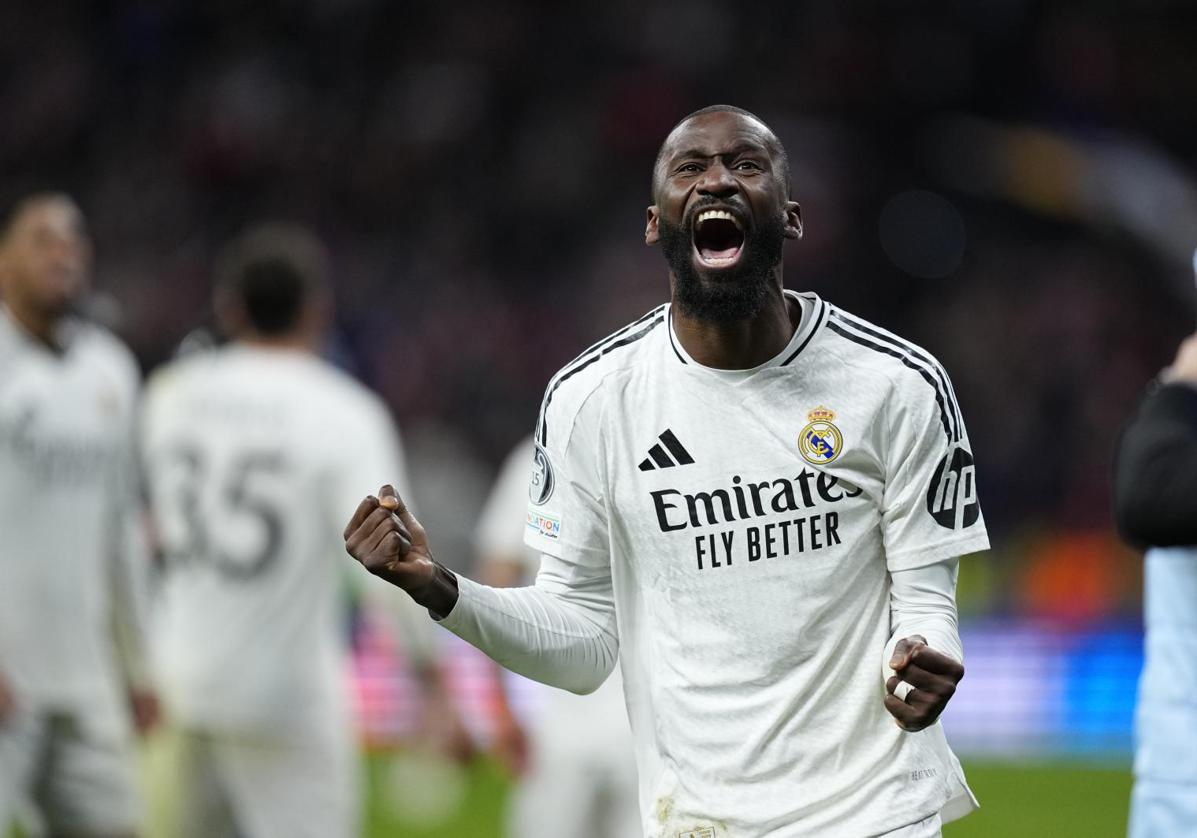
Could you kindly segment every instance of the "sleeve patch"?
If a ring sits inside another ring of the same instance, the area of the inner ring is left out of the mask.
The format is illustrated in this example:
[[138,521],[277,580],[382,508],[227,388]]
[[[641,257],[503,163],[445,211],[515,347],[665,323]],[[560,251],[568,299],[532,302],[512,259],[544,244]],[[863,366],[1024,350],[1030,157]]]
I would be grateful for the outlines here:
[[953,446],[944,457],[932,476],[926,498],[927,511],[941,527],[956,530],[967,528],[978,520],[980,512],[976,484],[974,459],[970,452],[961,446]]

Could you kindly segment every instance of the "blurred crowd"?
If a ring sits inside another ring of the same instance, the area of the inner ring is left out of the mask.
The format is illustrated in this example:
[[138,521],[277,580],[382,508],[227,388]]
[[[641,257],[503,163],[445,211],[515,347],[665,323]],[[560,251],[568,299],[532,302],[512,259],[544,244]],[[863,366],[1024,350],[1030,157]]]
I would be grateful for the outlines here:
[[[388,3],[381,0],[299,0],[252,3],[125,0],[82,4],[19,1],[5,5],[0,33],[0,187],[6,195],[49,185],[75,194],[89,218],[97,249],[97,312],[115,322],[147,371],[167,358],[184,334],[205,320],[213,255],[220,243],[252,221],[271,217],[310,224],[331,247],[339,321],[332,356],[383,394],[405,430],[428,524],[444,534],[447,562],[466,564],[471,521],[498,460],[531,428],[547,377],[582,347],[666,298],[664,260],[641,242],[651,163],[660,139],[680,115],[725,100],[761,113],[787,144],[808,234],[787,256],[787,285],[816,292],[929,348],[951,372],[976,451],[995,558],[962,579],[962,609],[1086,617],[1137,610],[1137,564],[1113,541],[1108,500],[1110,452],[1120,421],[1194,319],[1187,250],[1197,239],[1193,177],[1197,111],[1175,106],[1197,94],[1197,12],[1183,2],[835,3],[614,2],[586,8],[531,2]],[[1089,593],[1059,582],[1088,567]]]

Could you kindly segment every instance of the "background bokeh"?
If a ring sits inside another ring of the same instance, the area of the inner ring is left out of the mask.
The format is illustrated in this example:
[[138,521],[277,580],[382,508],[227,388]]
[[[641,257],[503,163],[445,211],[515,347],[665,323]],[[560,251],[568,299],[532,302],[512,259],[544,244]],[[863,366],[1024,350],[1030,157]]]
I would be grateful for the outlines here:
[[[382,392],[401,422],[417,480],[416,501],[448,564],[468,570],[473,519],[501,457],[532,427],[544,382],[581,348],[667,297],[663,259],[641,239],[652,158],[666,131],[684,113],[721,101],[759,112],[787,145],[807,236],[786,254],[786,285],[812,291],[926,346],[950,371],[971,435],[994,550],[963,564],[960,593],[969,675],[945,719],[950,738],[972,768],[985,809],[949,834],[1002,834],[1004,798],[1064,787],[1037,820],[1019,821],[1022,834],[1044,834],[1061,804],[1095,813],[1097,827],[1059,834],[1120,834],[1125,814],[1134,685],[1141,659],[1139,555],[1119,545],[1110,523],[1111,444],[1139,393],[1194,324],[1191,254],[1197,234],[1197,7],[1182,0],[1059,2],[659,2],[616,0],[602,4],[332,0],[38,2],[7,0],[0,15],[0,193],[53,185],[79,197],[98,245],[96,315],[112,320],[148,371],[167,358],[184,334],[206,321],[211,262],[221,243],[248,223],[271,217],[310,223],[332,248],[339,319],[329,354]],[[366,739],[386,755],[407,711],[401,670],[360,630],[358,684]],[[504,782],[483,766],[458,777],[461,794],[445,807],[474,813],[461,835],[485,834]],[[469,652],[446,640],[465,706],[477,707],[479,737],[486,738],[485,700],[472,694]],[[379,824],[403,809],[384,800],[405,782],[385,779],[408,763],[371,762]],[[456,834],[433,816],[429,834]]]

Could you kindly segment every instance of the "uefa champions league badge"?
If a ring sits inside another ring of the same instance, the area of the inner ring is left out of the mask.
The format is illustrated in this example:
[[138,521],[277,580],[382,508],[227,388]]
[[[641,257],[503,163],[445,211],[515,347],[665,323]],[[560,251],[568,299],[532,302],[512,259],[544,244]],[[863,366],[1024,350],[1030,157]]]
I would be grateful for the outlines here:
[[808,413],[808,424],[801,430],[798,441],[799,451],[805,460],[814,465],[824,465],[836,459],[842,451],[843,443],[842,433],[833,422],[836,416],[835,412],[821,405]]

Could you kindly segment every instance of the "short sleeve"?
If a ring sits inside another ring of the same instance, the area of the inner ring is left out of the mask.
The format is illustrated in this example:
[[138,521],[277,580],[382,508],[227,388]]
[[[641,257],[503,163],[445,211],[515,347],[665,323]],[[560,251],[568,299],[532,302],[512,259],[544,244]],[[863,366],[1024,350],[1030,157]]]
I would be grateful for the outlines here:
[[539,565],[539,555],[524,544],[525,514],[529,500],[528,483],[534,460],[534,444],[531,437],[526,437],[506,458],[481,513],[474,535],[475,548],[481,557],[492,556],[520,562],[529,576],[534,575]]
[[937,363],[895,380],[895,390],[888,403],[886,481],[883,497],[882,521],[887,567],[892,571],[921,567],[947,557],[988,549],[989,542],[979,503],[975,465],[961,415],[948,378]]
[[[599,398],[592,392],[576,407],[563,397],[553,402],[551,389],[534,444],[530,473],[524,542],[534,550],[577,566],[577,570],[609,572],[609,546],[606,501],[602,481],[598,408]],[[555,563],[542,562],[542,574]],[[558,570],[569,575],[565,567]]]

